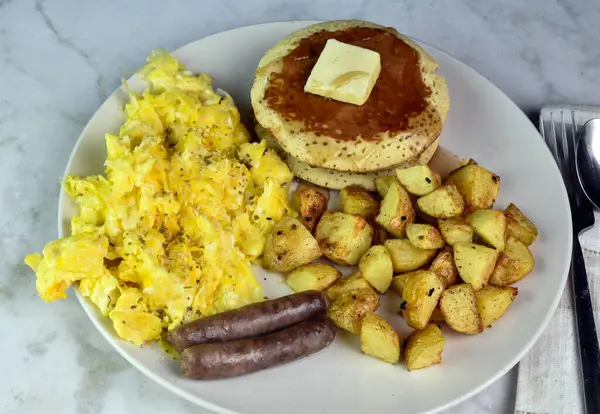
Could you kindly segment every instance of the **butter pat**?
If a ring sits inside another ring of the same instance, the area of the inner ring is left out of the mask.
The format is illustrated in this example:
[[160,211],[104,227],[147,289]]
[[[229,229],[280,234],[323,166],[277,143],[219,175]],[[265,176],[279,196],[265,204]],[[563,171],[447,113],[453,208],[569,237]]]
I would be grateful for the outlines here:
[[343,43],[333,39],[329,39],[317,61],[304,87],[303,91],[339,101],[357,105],[361,105],[366,102],[379,76],[381,68],[380,55],[374,51],[356,46]]

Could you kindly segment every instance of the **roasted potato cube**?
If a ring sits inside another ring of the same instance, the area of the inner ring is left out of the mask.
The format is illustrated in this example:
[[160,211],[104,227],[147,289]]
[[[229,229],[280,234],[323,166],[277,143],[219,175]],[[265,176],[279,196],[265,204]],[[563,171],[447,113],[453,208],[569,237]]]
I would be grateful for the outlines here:
[[319,192],[324,195],[327,200],[329,201],[330,197],[330,193],[329,189],[320,186],[304,181],[299,181],[297,188],[296,186],[296,191],[301,191],[305,189],[310,189]]
[[392,182],[382,202],[379,214],[377,215],[376,220],[387,231],[395,237],[404,237],[406,224],[414,222],[415,212],[410,197],[404,188],[396,182]]
[[355,265],[371,245],[373,230],[366,220],[366,219],[359,215],[353,215],[340,212],[326,211],[323,215],[317,226],[315,234],[319,245],[324,255],[331,260],[340,265]]
[[421,197],[417,200],[417,205],[419,209],[429,216],[436,218],[451,218],[459,216],[463,213],[465,206],[462,196],[454,185],[446,185],[425,196]]
[[491,208],[497,197],[500,186],[500,177],[475,163],[470,163],[451,172],[445,184],[454,184],[464,199],[466,207],[466,212],[471,212],[480,209],[486,209]]
[[345,277],[341,278],[325,291],[327,295],[330,300],[336,300],[340,297],[346,293],[353,291],[359,290],[365,288],[371,288],[370,284],[363,278],[361,272],[357,272]]
[[475,334],[483,332],[483,324],[477,307],[475,291],[471,285],[466,283],[452,286],[448,288],[442,293],[439,304],[446,323],[450,328],[460,333],[467,334]]
[[340,191],[340,204],[342,212],[349,214],[358,214],[367,219],[373,218],[377,215],[380,206],[379,203],[374,196],[362,187],[355,185],[346,187]]
[[453,246],[457,243],[471,243],[473,240],[473,229],[463,218],[453,218],[449,219],[442,219],[438,220],[438,227],[441,234],[447,244]]
[[503,288],[492,286],[487,286],[476,292],[476,297],[477,307],[484,326],[489,327],[497,320],[503,316],[503,315],[510,306],[518,294],[518,289],[514,287],[507,287]]
[[443,323],[446,321],[445,320],[444,316],[439,307],[440,306],[436,306],[436,307],[432,313],[430,320],[430,322],[435,323]]
[[506,237],[513,237],[517,239],[529,247],[535,240],[537,237],[525,229],[525,228],[518,224],[518,222],[506,216]]
[[294,207],[299,211],[303,223],[308,230],[312,233],[322,215],[327,209],[329,198],[329,190],[308,183],[302,182],[295,190],[292,198]]
[[399,184],[399,182],[397,178],[393,176],[382,176],[384,177],[379,177],[375,179],[376,190],[382,198],[384,198],[391,184],[394,183]]
[[409,326],[415,329],[422,329],[427,325],[444,289],[444,285],[440,279],[435,273],[428,271],[419,271],[407,278],[404,284],[402,297],[403,301],[401,305],[402,314]]
[[529,246],[534,242],[538,235],[538,231],[534,223],[525,216],[518,207],[511,203],[504,211],[507,221],[507,236],[512,236]]
[[517,282],[522,279],[532,271],[534,267],[534,258],[529,249],[524,243],[513,237],[508,237],[506,243],[505,251],[501,253],[499,257],[490,279],[490,283],[496,286],[502,287],[510,285]]
[[424,250],[416,248],[408,239],[390,239],[383,244],[388,251],[392,260],[394,272],[401,273],[415,270],[428,263],[436,254],[437,250]]
[[506,219],[503,212],[489,209],[481,209],[475,211],[468,216],[467,215],[467,220],[473,228],[476,234],[480,236],[484,243],[500,251],[504,251],[505,243]]
[[385,293],[389,287],[393,276],[393,267],[391,259],[387,250],[384,246],[378,245],[370,248],[360,260],[358,265],[360,272],[365,280],[371,284],[375,289],[381,293]]
[[398,168],[396,171],[397,177],[401,184],[408,192],[417,196],[424,196],[432,192],[441,186],[441,179],[439,174],[433,172],[428,165],[418,165],[406,168]]
[[367,312],[361,321],[360,334],[361,349],[363,353],[380,359],[385,362],[393,364],[398,363],[400,356],[400,343],[399,336],[389,323],[382,317],[372,312]]
[[421,224],[409,223],[406,227],[406,234],[409,241],[416,247],[420,249],[439,249],[443,247],[445,243],[439,231],[433,226],[429,224]]
[[452,285],[456,284],[457,278],[458,280],[458,275],[454,260],[453,251],[448,245],[441,251],[440,251],[430,266],[429,270],[437,274],[441,278],[445,288]]
[[478,290],[488,283],[491,275],[495,268],[499,253],[497,250],[482,245],[471,243],[459,243],[454,246],[454,259],[459,275],[464,282],[471,284],[474,290]]
[[266,269],[278,272],[288,272],[300,266],[311,262],[317,259],[322,255],[319,245],[313,236],[302,224],[299,220],[289,216],[284,216],[274,227],[273,231],[267,235],[263,257],[263,264]]
[[442,359],[441,355],[443,351],[445,340],[439,327],[434,324],[429,324],[424,329],[415,331],[407,338],[406,347],[404,351],[405,362],[409,371],[425,368],[435,364],[439,364]]
[[379,306],[379,295],[370,287],[347,292],[331,303],[327,310],[327,317],[337,326],[352,333],[359,334],[362,317],[369,312],[373,312],[377,310]]
[[341,278],[342,274],[339,270],[332,266],[322,263],[310,263],[295,269],[286,277],[286,284],[296,292],[300,292],[310,290],[325,290]]
[[413,272],[408,272],[399,274],[394,276],[390,285],[390,289],[402,297],[403,293],[404,286],[406,282],[407,279],[414,274],[420,272],[418,271],[411,271]]

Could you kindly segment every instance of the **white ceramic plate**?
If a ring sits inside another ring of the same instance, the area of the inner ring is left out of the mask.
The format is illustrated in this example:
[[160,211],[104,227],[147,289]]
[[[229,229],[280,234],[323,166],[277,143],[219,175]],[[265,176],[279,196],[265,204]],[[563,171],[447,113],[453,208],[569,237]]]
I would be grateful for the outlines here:
[[[532,246],[536,262],[535,272],[518,284],[519,295],[509,311],[494,327],[477,336],[465,336],[446,331],[447,341],[441,365],[410,373],[401,365],[392,366],[361,354],[356,336],[340,334],[333,344],[321,353],[297,362],[235,379],[201,382],[184,379],[179,375],[177,362],[171,360],[157,347],[138,348],[117,338],[108,319],[102,317],[90,303],[80,297],[81,304],[95,325],[120,354],[143,373],[170,390],[191,401],[220,413],[330,413],[375,411],[379,413],[431,413],[453,405],[481,390],[512,368],[534,343],[545,327],[556,307],[566,279],[572,240],[570,212],[563,183],[551,155],[534,127],[520,110],[499,90],[483,77],[462,63],[437,49],[425,47],[437,59],[449,85],[451,108],[441,141],[442,145],[462,157],[470,157],[501,176],[501,189],[497,205],[503,207],[513,201],[524,210],[538,226],[541,238]],[[282,22],[246,27],[214,35],[192,43],[173,53],[193,72],[207,72],[214,76],[215,85],[231,93],[243,112],[249,109],[249,91],[257,63],[269,47],[286,35],[313,22]],[[123,121],[121,110],[128,97],[124,88],[120,88],[100,107],[83,132],[70,158],[65,174],[102,174],[105,155],[104,133],[117,133]],[[256,274],[268,296],[273,297],[289,293],[279,277],[257,268]],[[69,221],[75,211],[67,197],[62,193],[59,204],[59,234],[69,234]],[[391,299],[383,302],[381,312],[390,318],[404,336],[410,331],[396,314],[398,302]],[[135,77],[129,83],[132,88],[140,89],[145,85]]]

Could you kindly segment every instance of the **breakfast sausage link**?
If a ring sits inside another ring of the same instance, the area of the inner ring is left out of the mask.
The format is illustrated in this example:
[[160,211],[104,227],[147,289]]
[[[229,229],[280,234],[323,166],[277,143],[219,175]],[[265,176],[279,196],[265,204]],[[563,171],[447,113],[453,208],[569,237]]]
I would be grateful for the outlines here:
[[189,347],[181,353],[181,369],[184,376],[193,379],[205,380],[235,377],[254,372],[270,367],[290,362],[315,353],[325,348],[335,339],[336,333],[335,327],[326,319],[319,318],[301,322],[295,325],[259,338],[237,340],[232,342],[202,344]]
[[325,315],[326,309],[326,300],[322,292],[316,291],[306,291],[259,303],[253,304],[234,310],[200,319],[181,326],[168,334],[168,340],[180,352],[188,347],[199,344],[217,342],[223,342],[254,337],[276,331],[313,317]]

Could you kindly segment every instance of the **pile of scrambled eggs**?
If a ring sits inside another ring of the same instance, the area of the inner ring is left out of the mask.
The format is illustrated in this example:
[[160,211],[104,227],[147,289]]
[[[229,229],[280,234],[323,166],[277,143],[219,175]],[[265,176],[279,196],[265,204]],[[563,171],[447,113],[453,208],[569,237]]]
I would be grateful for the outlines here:
[[286,165],[264,142],[252,144],[232,99],[213,91],[210,77],[204,74],[194,75],[168,53],[154,51],[140,74],[150,85],[143,93],[132,92],[125,108],[126,120],[118,135],[106,135],[107,158],[105,176],[78,177],[69,175],[64,181],[64,189],[79,207],[79,214],[72,219],[72,235],[46,244],[42,254],[35,253],[26,257],[25,262],[36,272],[38,293],[46,302],[66,297],[66,289],[78,280],[80,293],[89,299],[112,321],[118,336],[137,345],[159,338],[164,329],[172,329],[185,322],[262,300],[262,289],[251,271],[251,263],[262,255],[267,234],[284,214],[293,213],[287,201],[288,187],[293,177]]

